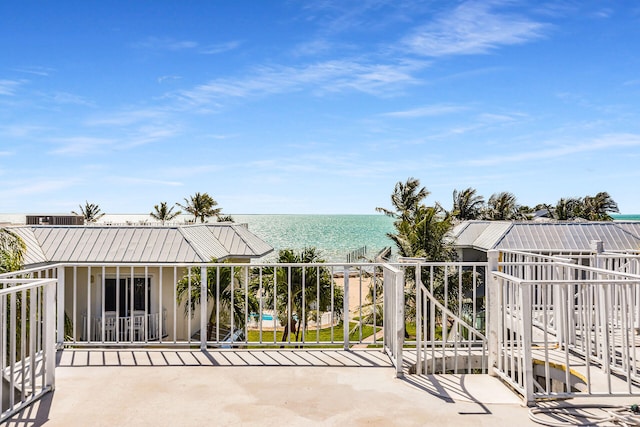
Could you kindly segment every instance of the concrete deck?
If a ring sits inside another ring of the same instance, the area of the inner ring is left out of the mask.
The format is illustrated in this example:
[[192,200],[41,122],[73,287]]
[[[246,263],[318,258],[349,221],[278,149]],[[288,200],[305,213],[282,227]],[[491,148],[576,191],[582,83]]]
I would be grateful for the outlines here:
[[159,426],[192,425],[279,426],[338,425],[361,426],[412,426],[427,425],[454,426],[518,426],[537,425],[528,420],[528,408],[522,406],[519,398],[496,379],[485,375],[408,376],[404,379],[395,379],[389,359],[378,350],[360,350],[347,352],[340,350],[244,350],[238,351],[142,350],[66,350],[59,352],[55,391],[7,421],[9,426]]

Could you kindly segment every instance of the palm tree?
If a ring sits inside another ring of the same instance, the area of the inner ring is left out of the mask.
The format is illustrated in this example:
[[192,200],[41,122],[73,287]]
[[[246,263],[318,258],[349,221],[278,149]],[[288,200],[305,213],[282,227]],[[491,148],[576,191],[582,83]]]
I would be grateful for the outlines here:
[[591,221],[610,221],[614,219],[608,214],[611,212],[619,213],[618,205],[607,192],[600,192],[593,196],[586,196],[583,200],[583,207],[585,218]]
[[421,205],[416,208],[413,221],[402,221],[395,225],[397,233],[389,233],[388,237],[393,240],[397,247],[400,255],[406,257],[423,257],[431,261],[445,261],[453,259],[453,250],[451,245],[446,241],[445,236],[451,228],[451,216],[437,203],[434,207]]
[[583,202],[581,198],[561,198],[557,203],[553,211],[553,217],[558,220],[571,220],[582,216]]
[[174,206],[169,208],[166,202],[161,202],[160,205],[154,205],[154,211],[150,213],[150,216],[155,219],[161,221],[162,225],[164,225],[166,221],[170,221],[180,215],[182,211],[173,212]]
[[[6,273],[21,270],[23,267],[23,261],[26,250],[26,246],[24,242],[17,234],[6,228],[0,228],[0,273]],[[4,311],[5,309],[5,322],[17,313],[21,313],[23,308],[23,302],[26,307],[30,306],[31,290],[24,293],[20,293],[10,297],[6,296]],[[15,348],[12,350],[11,346],[7,345],[4,356],[8,361],[12,351],[16,356],[16,361],[21,359],[23,341],[22,340],[22,328],[23,322],[17,320],[15,328]],[[31,312],[27,309],[26,314],[26,338],[24,342],[28,343],[30,339],[30,326],[29,317]],[[7,343],[11,340],[9,327],[7,329],[3,338]],[[15,299],[15,312],[12,313],[11,297]]]
[[580,218],[591,221],[611,221],[613,218],[608,214],[612,212],[619,212],[618,205],[607,192],[600,192],[593,196],[586,196],[583,198],[561,198],[557,203],[554,211],[554,217],[559,220],[571,220]]
[[[289,339],[289,334],[295,334],[294,341],[299,341],[301,332],[307,329],[308,322],[313,318],[319,319],[322,313],[330,310],[333,302],[333,310],[341,317],[343,305],[343,288],[332,286],[333,280],[329,269],[316,266],[306,267],[282,267],[272,270],[275,274],[264,288],[264,296],[266,301],[273,301],[275,292],[276,306],[275,308],[280,315],[280,321],[285,324],[282,337],[283,342]],[[290,264],[307,263],[323,263],[324,261],[316,248],[305,248],[299,254],[290,249],[280,250],[277,262]]]
[[[255,295],[249,291],[247,295],[247,304],[245,308],[245,290],[241,279],[243,268],[228,266],[230,267],[208,267],[207,272],[207,299],[210,312],[207,327],[207,340],[211,340],[219,318],[222,328],[231,330],[231,323],[235,329],[245,327],[246,314],[258,311],[258,304]],[[185,317],[189,314],[193,317],[201,302],[201,268],[193,267],[178,281],[176,291],[178,304],[185,302]],[[218,262],[214,258],[213,263]]]
[[393,223],[397,233],[387,233],[388,237],[395,243],[401,256],[414,257],[426,257],[432,260],[443,261],[451,258],[452,253],[444,243],[444,237],[451,227],[451,218],[437,202],[433,207],[428,207],[423,204],[423,200],[430,194],[425,187],[420,187],[420,181],[414,178],[409,178],[406,183],[398,182],[391,197],[391,202],[396,211],[389,210],[382,208],[375,209],[397,220]]
[[16,234],[12,231],[6,228],[0,228],[0,274],[15,271],[22,269],[24,256],[26,250],[26,246],[23,240]]
[[515,195],[509,192],[493,193],[487,204],[484,217],[491,220],[505,220],[520,219],[519,211],[519,207],[517,204]]
[[555,206],[552,205],[547,203],[539,203],[534,207],[532,211],[539,216],[549,218],[555,218]]
[[453,209],[452,216],[460,221],[478,219],[484,205],[484,198],[481,196],[476,194],[476,189],[470,187],[459,192],[456,190],[453,191]]
[[84,217],[85,222],[89,223],[93,223],[105,215],[101,211],[99,206],[96,204],[90,203],[87,201],[85,201],[85,206],[79,205],[80,209],[80,213],[73,211],[72,210],[72,214],[79,215]]
[[420,188],[420,183],[418,179],[411,177],[405,183],[399,182],[396,183],[393,194],[391,196],[391,202],[396,211],[391,211],[377,206],[376,211],[381,212],[388,216],[395,218],[401,221],[406,221],[411,220],[420,204],[430,193],[425,187]]
[[193,215],[196,221],[199,219],[203,224],[207,218],[214,216],[219,217],[222,208],[214,208],[218,204],[211,196],[206,193],[201,193],[197,192],[188,199],[185,197],[185,204],[175,203],[187,212]]

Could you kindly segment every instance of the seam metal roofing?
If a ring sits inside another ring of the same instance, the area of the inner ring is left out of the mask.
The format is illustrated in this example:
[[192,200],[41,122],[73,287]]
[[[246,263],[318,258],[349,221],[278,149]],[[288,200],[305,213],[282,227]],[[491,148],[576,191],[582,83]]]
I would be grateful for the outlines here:
[[640,222],[540,222],[470,221],[466,227],[460,225],[454,237],[456,247],[470,247],[486,251],[492,249],[545,251],[591,251],[591,241],[598,240],[603,242],[606,251],[640,250]]
[[25,260],[26,265],[40,264],[48,262],[79,262],[130,263],[176,263],[209,262],[214,258],[221,260],[228,258],[259,258],[273,251],[272,247],[249,231],[246,227],[230,223],[180,226],[176,227],[94,226],[29,226],[11,227],[25,242],[27,249]]

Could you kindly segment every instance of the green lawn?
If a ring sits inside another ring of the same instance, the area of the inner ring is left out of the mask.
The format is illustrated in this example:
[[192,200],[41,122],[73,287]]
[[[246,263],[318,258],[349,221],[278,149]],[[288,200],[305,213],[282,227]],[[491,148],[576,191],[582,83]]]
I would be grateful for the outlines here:
[[[333,329],[333,342],[337,343],[341,343],[344,337],[343,326],[342,322],[332,328],[331,327],[325,328],[319,330],[313,329],[306,331],[305,336],[305,341],[309,343],[321,342],[331,342],[331,335]],[[248,330],[248,342],[259,342],[260,338],[259,330]],[[374,326],[364,325],[362,327],[362,338],[364,339],[374,334]],[[267,343],[273,341],[273,331],[262,331],[262,341]],[[349,340],[357,342],[360,338],[360,333],[359,329],[357,329],[349,335]],[[276,340],[280,340],[282,337],[282,331],[280,330],[276,332]],[[356,322],[350,324],[351,329],[357,326]],[[381,327],[376,327],[377,331],[381,330]],[[342,346],[333,344],[338,347]],[[301,335],[299,339],[303,339]]]

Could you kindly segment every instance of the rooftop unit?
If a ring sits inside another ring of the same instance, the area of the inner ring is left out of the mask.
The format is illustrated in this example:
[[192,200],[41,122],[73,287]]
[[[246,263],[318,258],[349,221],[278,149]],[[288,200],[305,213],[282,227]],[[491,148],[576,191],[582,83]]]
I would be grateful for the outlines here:
[[84,225],[84,217],[79,215],[26,215],[26,224],[29,225]]

